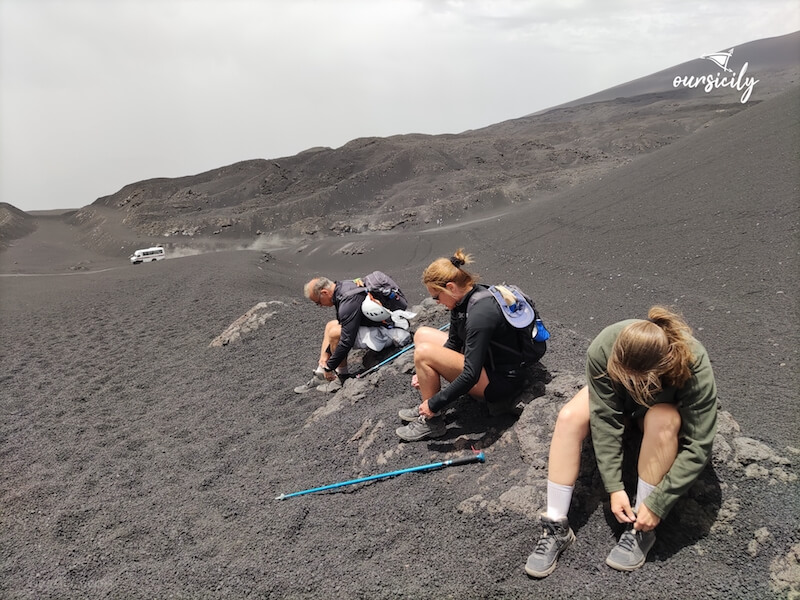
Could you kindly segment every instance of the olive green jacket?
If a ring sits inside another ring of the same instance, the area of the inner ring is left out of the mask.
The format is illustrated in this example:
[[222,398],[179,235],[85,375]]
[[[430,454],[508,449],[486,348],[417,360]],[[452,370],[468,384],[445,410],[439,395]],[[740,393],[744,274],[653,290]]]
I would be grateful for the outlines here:
[[[681,419],[678,454],[670,469],[644,503],[657,516],[664,518],[675,503],[687,491],[703,470],[710,458],[716,430],[717,396],[715,381],[709,358],[705,349],[698,341],[692,339],[692,350],[694,361],[691,368],[692,376],[682,388],[666,387],[654,397],[654,403],[669,403],[677,406]],[[643,414],[645,407],[635,402],[623,387],[612,383],[606,371],[607,362],[614,342],[623,328],[636,320],[627,320],[606,327],[591,343],[587,353],[586,377],[589,390],[591,435],[598,466],[606,491],[610,493],[624,489],[622,477],[622,438],[626,418]]]

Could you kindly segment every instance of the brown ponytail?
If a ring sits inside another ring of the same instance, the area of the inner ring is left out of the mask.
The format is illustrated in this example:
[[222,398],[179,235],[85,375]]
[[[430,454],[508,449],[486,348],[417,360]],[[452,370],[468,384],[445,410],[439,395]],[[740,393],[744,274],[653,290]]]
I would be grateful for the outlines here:
[[622,330],[614,344],[607,365],[607,372],[612,380],[624,386],[636,402],[648,406],[652,405],[653,397],[665,386],[682,387],[691,376],[691,365],[694,359],[690,345],[692,332],[682,317],[662,306],[653,306],[648,313],[648,321],[638,321],[629,325]]

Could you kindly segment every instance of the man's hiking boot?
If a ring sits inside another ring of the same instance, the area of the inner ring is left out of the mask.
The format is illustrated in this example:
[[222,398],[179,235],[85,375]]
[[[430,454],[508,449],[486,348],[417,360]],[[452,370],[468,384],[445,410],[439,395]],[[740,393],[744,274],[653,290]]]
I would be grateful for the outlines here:
[[396,429],[396,434],[405,441],[417,441],[445,436],[446,431],[446,424],[443,418],[438,416],[429,419],[420,414],[416,420]]
[[545,513],[541,515],[542,533],[532,554],[528,557],[525,568],[526,573],[532,577],[542,578],[552,573],[556,566],[559,555],[575,541],[575,536],[566,517],[554,520],[547,517]]
[[648,532],[636,531],[632,526],[621,535],[617,544],[611,551],[606,559],[606,564],[615,569],[621,571],[632,571],[638,569],[645,563],[648,553],[654,544],[656,537],[654,529]]
[[316,377],[312,377],[308,382],[300,386],[294,387],[294,392],[300,394],[308,392],[316,389],[320,384],[320,380]]
[[321,384],[316,385],[316,390],[329,393],[334,393],[339,391],[342,387],[342,383],[341,378],[337,377],[331,381],[325,381]]
[[309,381],[302,385],[294,388],[294,392],[300,394],[305,393],[318,388],[321,383],[327,383],[325,379],[325,373],[321,366],[317,366],[313,372],[313,377]]

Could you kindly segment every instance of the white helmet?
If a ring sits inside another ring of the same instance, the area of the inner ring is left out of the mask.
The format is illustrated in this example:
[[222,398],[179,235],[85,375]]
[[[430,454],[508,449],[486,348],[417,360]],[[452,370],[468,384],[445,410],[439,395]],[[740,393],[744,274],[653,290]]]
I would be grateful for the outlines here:
[[372,321],[377,322],[382,322],[387,320],[391,320],[392,316],[390,312],[377,301],[368,293],[362,303],[361,308],[363,315]]

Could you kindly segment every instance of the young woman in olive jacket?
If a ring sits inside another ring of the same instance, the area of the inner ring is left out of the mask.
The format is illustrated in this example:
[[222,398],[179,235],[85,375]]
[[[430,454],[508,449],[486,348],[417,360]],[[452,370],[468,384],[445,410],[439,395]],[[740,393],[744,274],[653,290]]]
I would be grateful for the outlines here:
[[[616,570],[629,571],[641,567],[655,541],[655,528],[699,476],[709,460],[716,430],[717,396],[714,376],[706,350],[692,335],[691,330],[681,317],[668,309],[656,306],[650,309],[647,320],[625,320],[607,327],[592,342],[587,352],[586,375],[587,384],[559,412],[549,451],[547,512],[541,516],[543,531],[535,550],[528,558],[525,571],[533,577],[545,577],[555,569],[558,556],[576,539],[566,518],[579,470],[582,441],[590,432],[600,474],[609,497],[611,510],[617,521],[629,525],[605,562]],[[632,423],[642,430],[642,438],[637,468],[638,479],[635,503],[631,503],[622,480],[623,433]]]

